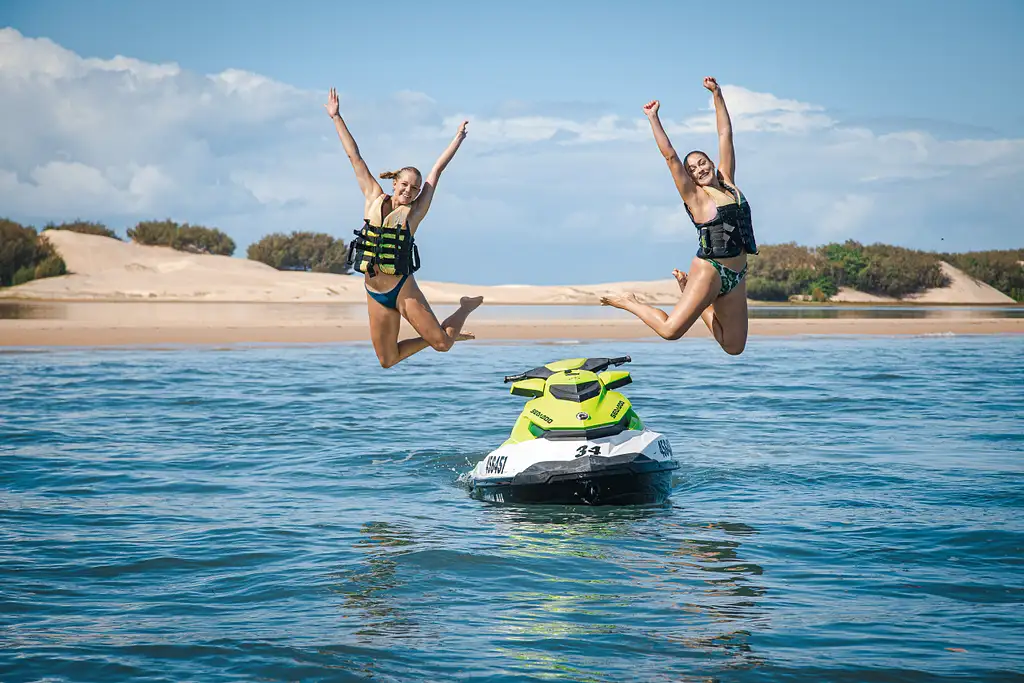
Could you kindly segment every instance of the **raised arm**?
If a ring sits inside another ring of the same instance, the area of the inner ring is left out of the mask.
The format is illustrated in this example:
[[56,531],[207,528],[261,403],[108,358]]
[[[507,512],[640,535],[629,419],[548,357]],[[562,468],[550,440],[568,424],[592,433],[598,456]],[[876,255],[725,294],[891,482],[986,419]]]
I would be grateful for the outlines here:
[[659,149],[667,163],[680,196],[688,206],[694,207],[698,201],[697,188],[672,145],[660,121],[658,113],[661,103],[657,100],[653,100],[643,107],[644,111],[648,118]]
[[714,77],[705,77],[703,86],[712,92],[716,113],[716,122],[719,139],[719,170],[729,183],[734,184],[735,170],[735,155],[731,121],[721,89]]
[[428,175],[410,213],[409,222],[411,227],[416,227],[425,216],[430,206],[440,175],[454,156],[466,136],[466,127],[469,121],[462,121],[454,138],[438,159]]
[[340,114],[338,97],[335,88],[330,88],[329,101],[324,105],[333,121],[338,135],[354,169],[358,183],[367,203],[372,201],[385,192],[370,172],[365,162],[361,156],[357,145]]

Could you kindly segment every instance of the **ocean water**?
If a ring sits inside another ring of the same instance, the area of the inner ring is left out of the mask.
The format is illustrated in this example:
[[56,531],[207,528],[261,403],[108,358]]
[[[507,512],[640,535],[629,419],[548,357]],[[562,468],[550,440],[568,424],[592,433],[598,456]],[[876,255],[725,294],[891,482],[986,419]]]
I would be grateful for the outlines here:
[[[1024,667],[1024,337],[753,338],[744,355],[730,358],[708,341],[459,346],[446,355],[427,350],[390,371],[380,370],[368,344],[83,350],[8,350],[0,360],[0,681],[790,681],[1021,681]],[[624,389],[648,425],[668,435],[683,465],[668,504],[639,509],[498,505],[472,499],[464,474],[505,437],[524,400],[510,395],[502,377],[558,358],[631,354],[634,383]]]

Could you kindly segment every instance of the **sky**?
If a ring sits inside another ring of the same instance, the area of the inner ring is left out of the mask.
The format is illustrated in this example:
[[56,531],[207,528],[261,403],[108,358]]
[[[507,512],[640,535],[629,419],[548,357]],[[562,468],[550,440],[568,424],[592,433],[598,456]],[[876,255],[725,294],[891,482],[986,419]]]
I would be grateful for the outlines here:
[[822,244],[849,239],[944,251],[1021,247],[1024,174],[1024,3],[1017,1],[753,2],[429,2],[174,2],[0,0],[0,215],[36,226],[77,218],[102,221],[122,234],[139,220],[166,218],[223,229],[238,242],[237,257],[264,234],[300,230],[324,231],[347,240],[362,221],[363,197],[323,105],[330,86],[338,88],[343,114],[373,174],[411,164],[427,173],[465,117],[469,136],[442,177],[429,214],[416,234],[422,259],[421,279],[474,283],[576,284],[666,278],[674,267],[687,268],[697,239],[640,108],[649,99],[660,99],[662,120],[679,153],[702,148],[718,159],[711,97],[700,83],[709,74],[721,82],[735,130],[736,182],[750,201],[758,243]]

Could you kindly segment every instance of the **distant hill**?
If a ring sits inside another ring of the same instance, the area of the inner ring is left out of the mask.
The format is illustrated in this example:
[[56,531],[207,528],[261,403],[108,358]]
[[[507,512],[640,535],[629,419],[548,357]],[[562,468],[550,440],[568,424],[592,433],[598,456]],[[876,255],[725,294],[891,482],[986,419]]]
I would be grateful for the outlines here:
[[[162,246],[148,246],[70,230],[47,230],[46,237],[66,263],[69,274],[31,281],[22,285],[0,289],[0,297],[10,299],[93,300],[311,302],[363,303],[366,297],[361,276],[278,270],[256,261],[225,256],[185,252]],[[761,255],[750,258],[749,293],[751,300],[784,301],[793,296],[832,301],[900,301],[921,303],[980,304],[1014,303],[1012,298],[954,266],[957,262],[970,264],[992,280],[1022,291],[1020,260],[1009,263],[1003,254],[1020,252],[982,252],[991,256],[930,254],[881,245],[864,247],[851,242],[814,249],[793,245],[761,246]],[[456,304],[461,296],[482,293],[490,304],[596,304],[601,295],[631,291],[655,305],[673,305],[680,294],[674,278],[649,281],[551,286],[518,285],[484,286],[425,281],[418,284],[432,303]]]

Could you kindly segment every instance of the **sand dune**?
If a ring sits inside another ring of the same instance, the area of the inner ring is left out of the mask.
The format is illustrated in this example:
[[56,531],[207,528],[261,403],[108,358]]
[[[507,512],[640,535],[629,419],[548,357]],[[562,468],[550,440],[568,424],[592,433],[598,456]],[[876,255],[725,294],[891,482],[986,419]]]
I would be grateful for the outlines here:
[[[357,303],[366,300],[361,276],[279,271],[261,263],[240,258],[186,253],[165,247],[145,246],[98,236],[51,230],[44,233],[66,261],[70,275],[30,282],[20,286],[0,290],[0,298],[38,300],[280,302],[320,302]],[[633,291],[644,300],[655,305],[672,305],[678,300],[679,291],[674,278],[661,280],[554,286],[514,285],[482,286],[420,280],[419,285],[431,303],[456,304],[461,296],[482,294],[490,304],[563,304],[596,305],[602,295]],[[943,262],[943,269],[953,282],[947,287],[929,290],[905,299],[913,303],[972,304],[1014,303],[1011,298]],[[844,288],[833,300],[840,302],[891,302],[896,301]]]
[[896,303],[901,301],[907,303],[950,304],[1015,304],[1013,299],[985,283],[975,279],[946,262],[940,261],[942,272],[951,280],[947,287],[929,289],[917,294],[910,295],[901,300],[890,297],[874,295],[843,287],[831,301],[850,303]]
[[910,295],[904,300],[915,303],[979,303],[983,304],[994,303],[1015,303],[1011,297],[999,291],[987,284],[971,277],[962,271],[943,261],[940,264],[943,272],[952,282],[947,287],[930,289],[918,294]]

